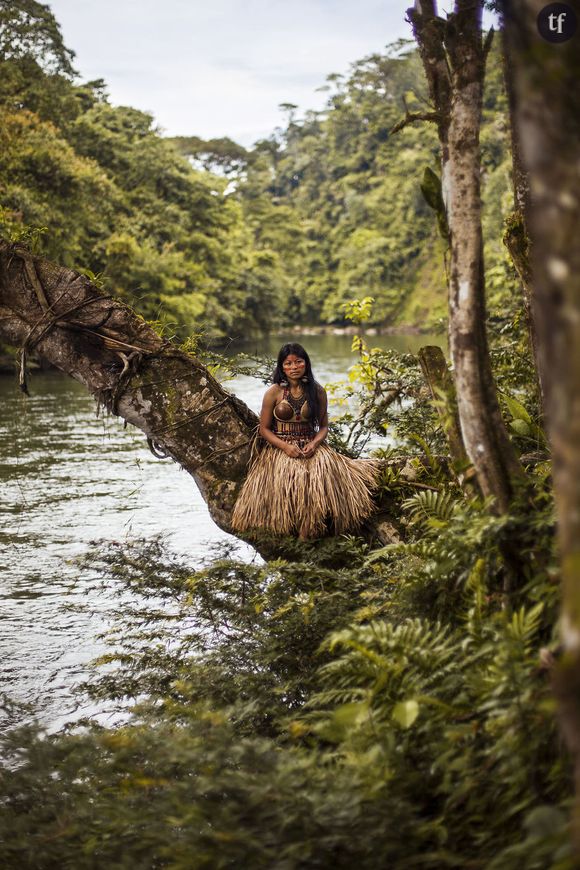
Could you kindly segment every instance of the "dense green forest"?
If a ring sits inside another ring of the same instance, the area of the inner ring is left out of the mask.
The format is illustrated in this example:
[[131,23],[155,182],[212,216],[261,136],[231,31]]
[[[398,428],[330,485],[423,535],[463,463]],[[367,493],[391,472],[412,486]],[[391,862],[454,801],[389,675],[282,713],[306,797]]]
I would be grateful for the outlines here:
[[[390,131],[407,109],[412,110],[426,100],[426,85],[416,50],[404,43],[353,64],[348,76],[329,75],[327,108],[299,119],[288,105],[286,125],[247,151],[227,138],[205,142],[194,136],[168,140],[162,136],[151,116],[132,108],[111,106],[104,81],[76,83],[70,53],[53,31],[41,45],[38,33],[31,32],[18,52],[0,53],[0,201],[4,233],[15,239],[21,226],[47,229],[37,237],[37,250],[62,263],[99,275],[109,291],[135,306],[148,320],[159,321],[182,337],[198,331],[214,336],[241,335],[289,324],[344,323],[344,302],[369,296],[376,298],[374,319],[381,324],[433,329],[443,324],[446,295],[442,244],[434,215],[420,191],[425,168],[437,171],[437,143],[433,125],[419,124],[392,136]],[[482,139],[486,210],[487,268],[494,287],[505,287],[508,270],[501,242],[503,216],[510,208],[506,110],[498,53],[494,54],[488,78]]]
[[[573,762],[577,747],[578,609],[568,605],[568,650],[557,619],[580,563],[572,530],[561,536],[559,560],[554,492],[578,481],[567,463],[578,454],[564,414],[554,412],[554,381],[571,389],[556,395],[572,410],[573,381],[551,346],[540,373],[534,353],[532,318],[502,242],[504,219],[513,209],[508,104],[497,40],[488,57],[477,16],[481,3],[458,3],[459,12],[438,19],[433,4],[419,4],[411,18],[421,55],[410,44],[355,63],[346,77],[330,76],[327,110],[298,119],[291,105],[285,127],[247,151],[227,138],[164,140],[149,115],[109,104],[104,82],[78,83],[55,21],[42,4],[19,0],[34,16],[15,16],[2,4],[0,189],[4,233],[65,265],[87,269],[94,283],[129,303],[143,317],[182,339],[202,333],[221,336],[287,323],[433,326],[449,313],[453,368],[437,385],[413,355],[378,350],[356,336],[350,411],[331,430],[331,444],[356,455],[370,435],[390,430],[394,445],[378,454],[383,461],[379,502],[393,522],[391,543],[368,533],[313,541],[253,539],[265,561],[239,562],[228,551],[202,567],[190,567],[156,541],[95,545],[78,567],[97,596],[100,583],[113,584],[120,594],[117,626],[108,635],[109,649],[82,690],[100,703],[116,703],[123,717],[114,727],[87,722],[50,736],[39,725],[15,728],[3,738],[0,857],[8,868],[470,868],[470,870],[572,870]],[[438,205],[437,176],[463,160],[445,217]],[[411,124],[391,132],[403,115],[436,105],[439,125]],[[485,288],[478,207],[461,212],[462,198],[479,205],[479,180],[484,192]],[[550,232],[531,220],[541,261],[549,260]],[[480,159],[478,100],[465,100],[481,84],[486,60]],[[481,62],[464,74],[461,40]],[[462,98],[470,135],[459,136],[456,114]],[[449,87],[432,72],[440,60],[454,75]],[[567,515],[579,517],[570,494],[557,522],[565,527]],[[561,252],[556,277],[573,272]],[[219,424],[205,422],[219,447]],[[552,464],[547,429],[560,461]]]

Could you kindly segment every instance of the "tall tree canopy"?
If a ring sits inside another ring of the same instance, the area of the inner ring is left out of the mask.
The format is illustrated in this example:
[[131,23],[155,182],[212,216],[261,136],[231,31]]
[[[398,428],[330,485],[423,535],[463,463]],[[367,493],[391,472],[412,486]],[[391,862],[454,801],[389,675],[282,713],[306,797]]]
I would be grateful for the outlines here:
[[[225,137],[206,141],[194,136],[165,140],[149,115],[130,108],[110,106],[102,80],[80,84],[73,78],[72,55],[63,45],[58,26],[47,5],[24,2],[3,4],[0,97],[2,152],[0,159],[0,203],[4,208],[4,226],[15,222],[50,229],[39,241],[40,251],[66,264],[102,275],[112,293],[137,306],[147,319],[165,321],[182,336],[200,330],[216,335],[243,334],[284,323],[344,323],[343,305],[352,298],[375,297],[374,321],[434,328],[445,315],[444,243],[419,183],[426,169],[437,171],[437,145],[433,130],[409,128],[397,136],[390,135],[405,106],[412,112],[429,97],[418,53],[406,42],[355,63],[347,76],[329,75],[327,104],[323,112],[309,112],[301,119],[290,105],[286,122],[272,137],[247,150]],[[512,280],[500,240],[508,169],[507,126],[499,60],[494,54],[484,104],[483,151],[487,264],[493,292],[507,298]]]
[[47,72],[60,74],[69,77],[73,76],[75,71],[72,65],[74,52],[65,46],[60,28],[49,6],[32,0],[0,0],[0,61],[13,60],[33,59]]

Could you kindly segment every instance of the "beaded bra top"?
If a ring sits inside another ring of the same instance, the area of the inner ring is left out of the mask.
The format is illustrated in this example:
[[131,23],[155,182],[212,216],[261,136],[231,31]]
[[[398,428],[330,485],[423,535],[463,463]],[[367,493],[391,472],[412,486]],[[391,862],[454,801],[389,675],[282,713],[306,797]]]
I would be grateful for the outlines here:
[[310,417],[310,409],[304,392],[298,397],[293,397],[289,388],[285,386],[282,399],[275,406],[273,410],[273,422],[272,431],[280,438],[297,443],[301,446],[312,438],[315,433]]

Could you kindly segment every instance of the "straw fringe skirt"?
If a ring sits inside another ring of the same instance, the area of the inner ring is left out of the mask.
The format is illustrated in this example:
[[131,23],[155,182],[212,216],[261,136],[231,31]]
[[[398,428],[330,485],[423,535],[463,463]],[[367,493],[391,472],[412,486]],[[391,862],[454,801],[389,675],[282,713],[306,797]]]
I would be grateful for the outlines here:
[[232,519],[232,527],[239,531],[266,529],[277,535],[297,534],[304,538],[320,537],[330,530],[336,535],[358,527],[374,510],[372,495],[376,489],[380,462],[367,459],[353,459],[338,453],[325,444],[320,445],[311,458],[291,458],[282,450],[268,444],[263,447],[251,464],[249,472],[236,503]]

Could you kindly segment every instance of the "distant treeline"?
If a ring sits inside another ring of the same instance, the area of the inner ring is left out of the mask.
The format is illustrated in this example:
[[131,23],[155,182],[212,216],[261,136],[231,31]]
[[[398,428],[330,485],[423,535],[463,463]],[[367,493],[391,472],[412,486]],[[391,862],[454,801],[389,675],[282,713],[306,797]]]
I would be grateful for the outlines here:
[[[0,223],[4,236],[30,238],[28,227],[46,227],[36,240],[39,251],[62,263],[100,276],[108,290],[133,305],[146,319],[161,322],[182,337],[196,331],[218,336],[247,334],[290,323],[343,323],[345,301],[373,295],[375,323],[433,327],[445,316],[444,244],[438,233],[436,218],[420,190],[424,171],[438,166],[436,135],[430,124],[419,123],[392,136],[391,129],[409,111],[425,110],[426,88],[418,54],[403,42],[353,64],[349,76],[330,75],[326,109],[297,118],[295,106],[285,104],[286,124],[248,151],[230,139],[163,138],[151,115],[132,108],[111,106],[102,80],[76,84],[72,52],[64,46],[58,25],[46,6],[29,1],[29,16],[2,7],[0,28]],[[491,57],[482,140],[487,237],[496,240],[487,253],[491,291],[505,292],[507,273],[501,241],[502,215],[509,210],[509,155],[505,100],[498,61]]]

